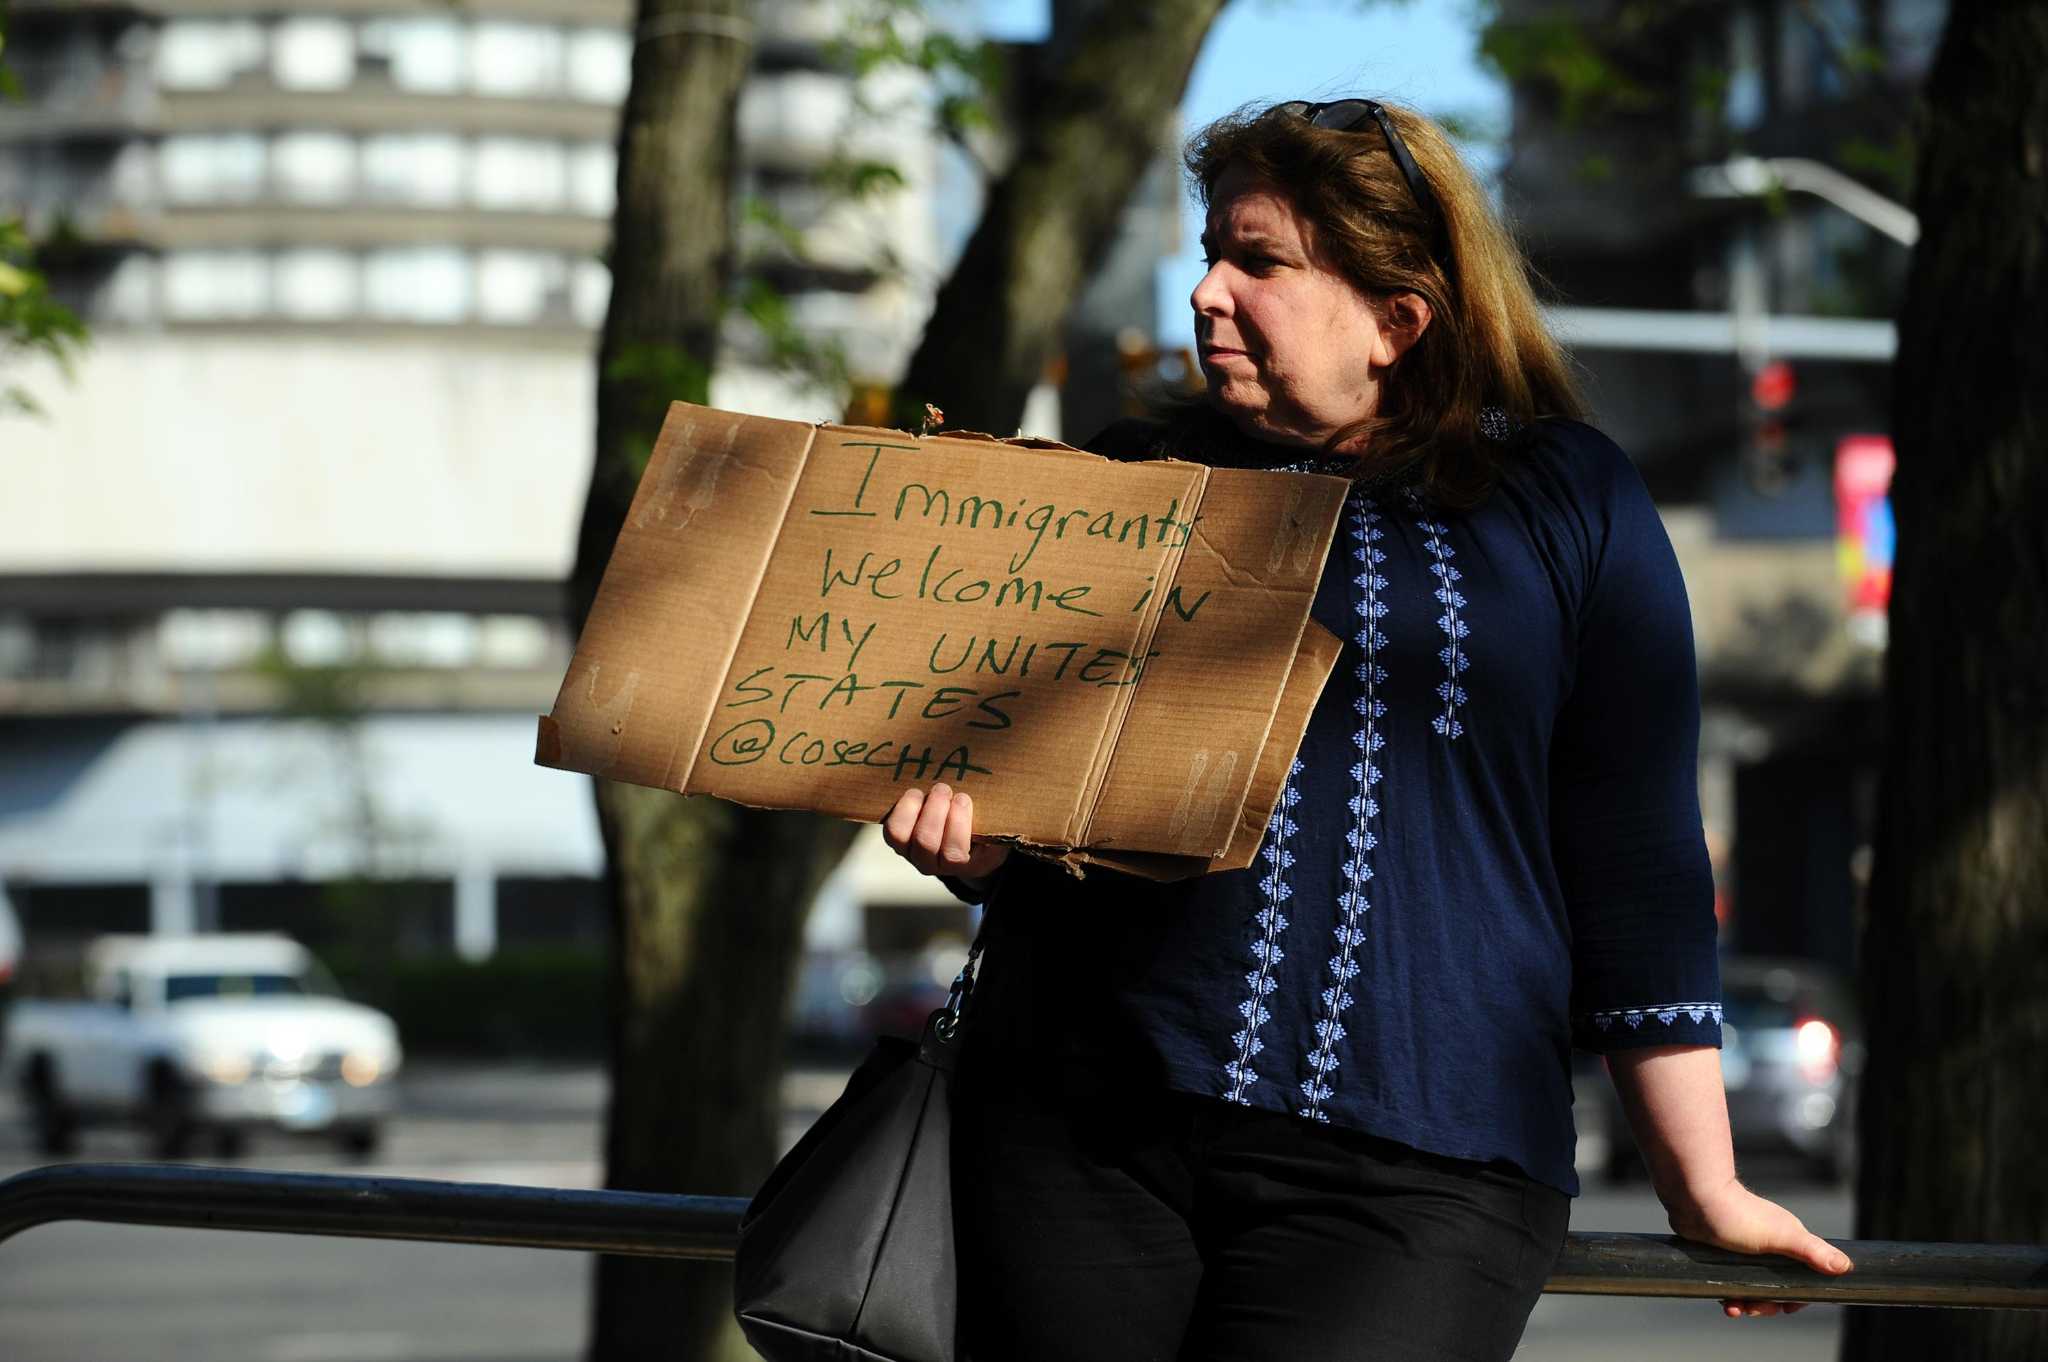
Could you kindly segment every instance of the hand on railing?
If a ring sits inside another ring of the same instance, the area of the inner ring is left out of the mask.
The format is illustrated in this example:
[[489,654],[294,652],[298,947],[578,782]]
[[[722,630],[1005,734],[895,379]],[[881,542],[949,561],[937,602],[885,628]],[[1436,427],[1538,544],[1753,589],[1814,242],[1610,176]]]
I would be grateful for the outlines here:
[[[1853,1265],[1846,1254],[1806,1229],[1798,1217],[1785,1208],[1748,1190],[1732,1178],[1721,1190],[1687,1204],[1683,1213],[1674,1210],[1671,1216],[1672,1230],[1684,1238],[1742,1254],[1783,1256],[1802,1263],[1823,1275],[1836,1276],[1849,1272]],[[1760,1317],[1794,1313],[1806,1307],[1801,1302],[1760,1299],[1725,1299],[1720,1303],[1729,1318]]]

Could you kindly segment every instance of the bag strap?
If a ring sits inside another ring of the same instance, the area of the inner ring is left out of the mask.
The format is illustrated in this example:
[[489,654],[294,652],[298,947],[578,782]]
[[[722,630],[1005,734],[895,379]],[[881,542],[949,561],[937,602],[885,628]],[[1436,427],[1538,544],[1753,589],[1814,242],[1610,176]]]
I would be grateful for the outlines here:
[[986,912],[984,912],[982,928],[978,930],[961,969],[952,983],[947,999],[940,1015],[934,1019],[933,1025],[939,1040],[950,1041],[956,1033],[975,984],[975,973],[983,947],[983,934],[986,924]]

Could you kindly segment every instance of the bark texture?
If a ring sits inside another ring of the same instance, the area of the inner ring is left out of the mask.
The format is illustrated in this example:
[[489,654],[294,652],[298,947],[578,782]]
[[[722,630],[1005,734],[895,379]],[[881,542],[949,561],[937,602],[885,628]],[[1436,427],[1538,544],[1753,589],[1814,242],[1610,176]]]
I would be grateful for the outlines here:
[[753,52],[753,0],[639,0],[632,76],[618,135],[618,179],[611,248],[613,287],[600,345],[596,459],[572,578],[572,609],[581,625],[669,400],[706,400],[723,302],[733,271],[735,245],[731,201],[737,167],[736,100]]
[[935,311],[897,392],[896,423],[916,430],[928,401],[944,409],[946,426],[1006,435],[1016,430],[1028,395],[1058,344],[1062,320],[1111,241],[1131,191],[1171,134],[1173,114],[1204,38],[1225,0],[1149,0],[1145,3],[1102,3],[1053,54],[1056,63],[1027,116],[1014,161],[990,191],[982,219],[935,303]]
[[[745,808],[600,780],[595,784],[614,925],[612,1067],[606,1142],[606,1186],[638,1190],[744,1195],[765,1176],[776,1149],[784,1024],[805,911],[855,830],[839,820]],[[741,0],[641,0],[632,80],[619,136],[619,188],[612,256],[614,287],[600,350],[597,455],[579,543],[571,602],[581,624],[669,400],[706,398],[721,309],[732,273],[736,97],[751,64],[754,6]],[[750,1357],[731,1321],[731,1273],[722,1266],[601,1257],[596,1264],[590,1356],[599,1362]]]
[[[1886,770],[1864,952],[1870,1060],[1862,1087],[1863,1158],[1858,1191],[1858,1235],[1892,1239],[2039,1243],[2048,1239],[2048,1166],[2037,1153],[2048,1110],[2048,764],[2048,82],[2048,7],[2011,0],[1957,0],[1929,84],[1917,199],[1922,228],[1902,320],[1895,419],[1898,464],[1892,495],[1899,534],[1886,673],[1888,700]],[[1845,1360],[2048,1359],[2048,1312],[1851,1310],[1842,1342]]]
[[[714,800],[606,782],[599,787],[599,804],[616,904],[612,1091],[607,1131],[607,1186],[632,1190],[747,1195],[765,1178],[778,1148],[779,1092],[791,982],[808,904],[851,840],[855,824],[810,815],[748,809]],[[750,1358],[732,1321],[731,1274],[727,1266],[616,1257],[598,1259],[592,1357],[602,1362],[663,1358]]]

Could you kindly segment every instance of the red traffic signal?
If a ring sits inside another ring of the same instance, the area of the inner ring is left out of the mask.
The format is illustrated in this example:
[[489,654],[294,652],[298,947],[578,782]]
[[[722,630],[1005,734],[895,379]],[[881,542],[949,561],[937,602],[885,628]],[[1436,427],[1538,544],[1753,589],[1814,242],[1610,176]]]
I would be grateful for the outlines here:
[[1765,412],[1780,411],[1789,404],[1795,395],[1796,385],[1794,370],[1788,362],[1779,360],[1764,364],[1752,377],[1751,398],[1756,407]]

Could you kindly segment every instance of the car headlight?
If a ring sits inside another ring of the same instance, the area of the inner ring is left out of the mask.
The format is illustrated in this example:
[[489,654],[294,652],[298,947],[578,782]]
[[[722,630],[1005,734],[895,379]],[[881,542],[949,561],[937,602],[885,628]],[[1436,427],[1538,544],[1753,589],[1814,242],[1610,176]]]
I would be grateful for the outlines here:
[[249,1053],[238,1051],[219,1051],[202,1055],[199,1069],[210,1081],[225,1086],[239,1085],[249,1079],[253,1071],[253,1064]]
[[347,1053],[341,1062],[341,1077],[352,1087],[368,1087],[396,1066],[377,1054],[360,1050]]

